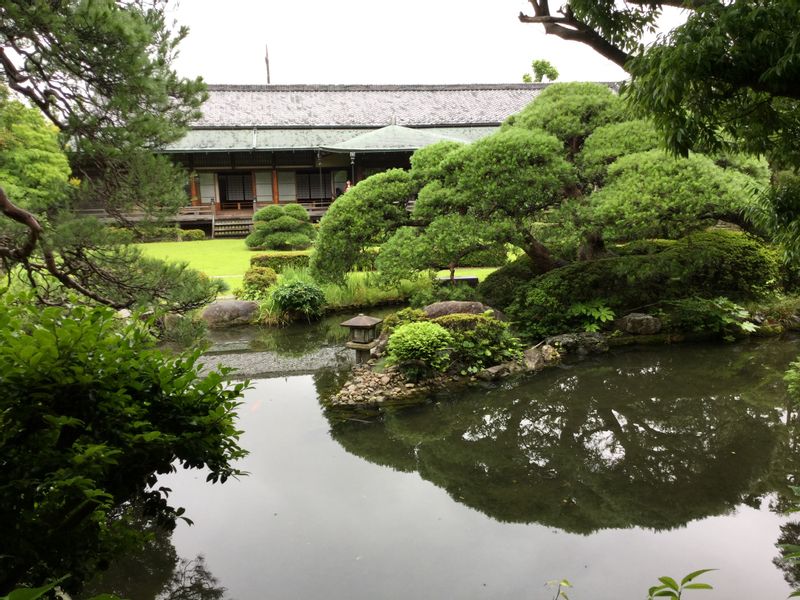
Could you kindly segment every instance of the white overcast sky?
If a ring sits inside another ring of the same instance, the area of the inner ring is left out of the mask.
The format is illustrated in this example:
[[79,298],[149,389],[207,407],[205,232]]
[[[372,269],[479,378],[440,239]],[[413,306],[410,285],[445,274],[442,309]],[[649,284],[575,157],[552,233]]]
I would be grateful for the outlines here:
[[533,58],[549,60],[560,72],[559,80],[616,81],[626,78],[624,72],[583,45],[545,35],[540,26],[520,23],[517,17],[521,10],[530,14],[530,5],[524,0],[405,0],[391,3],[377,0],[225,0],[180,0],[172,12],[178,23],[190,27],[189,37],[182,43],[175,67],[184,77],[202,76],[208,84],[266,84],[265,45],[269,45],[272,84],[362,84],[511,83],[520,82]]

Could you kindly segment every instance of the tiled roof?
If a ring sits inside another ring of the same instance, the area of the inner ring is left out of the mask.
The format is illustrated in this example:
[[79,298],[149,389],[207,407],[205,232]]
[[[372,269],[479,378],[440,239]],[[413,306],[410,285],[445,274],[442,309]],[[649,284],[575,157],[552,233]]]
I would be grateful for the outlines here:
[[209,85],[209,98],[202,108],[204,115],[193,127],[206,128],[271,128],[362,127],[373,128],[393,124],[412,127],[429,126],[497,125],[529,103],[547,84],[521,84],[424,85],[269,85],[263,86]]
[[433,129],[413,129],[396,125],[390,125],[380,129],[364,132],[348,140],[322,148],[324,150],[335,152],[348,152],[352,151],[365,152],[412,151],[439,142],[448,140],[450,141],[465,142],[472,141],[463,137],[448,136],[442,135]]

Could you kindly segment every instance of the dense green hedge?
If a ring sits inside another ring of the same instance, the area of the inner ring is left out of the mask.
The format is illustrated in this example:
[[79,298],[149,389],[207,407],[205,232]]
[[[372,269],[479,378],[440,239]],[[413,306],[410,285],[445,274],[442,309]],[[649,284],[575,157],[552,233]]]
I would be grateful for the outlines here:
[[777,253],[745,234],[723,230],[710,230],[683,238],[659,253],[612,257],[593,261],[577,262],[544,274],[521,286],[508,311],[521,330],[533,336],[561,333],[569,328],[569,308],[575,304],[600,300],[619,314],[624,311],[665,301],[695,296],[705,298],[724,296],[734,299],[756,297],[779,286],[779,262]]
[[298,251],[294,252],[290,252],[263,254],[255,255],[250,258],[250,263],[251,267],[264,267],[271,268],[280,274],[286,267],[297,268],[303,268],[308,267],[309,263],[310,251]]
[[179,230],[178,236],[181,241],[198,241],[206,239],[206,234],[203,230],[199,229],[187,229],[185,230]]

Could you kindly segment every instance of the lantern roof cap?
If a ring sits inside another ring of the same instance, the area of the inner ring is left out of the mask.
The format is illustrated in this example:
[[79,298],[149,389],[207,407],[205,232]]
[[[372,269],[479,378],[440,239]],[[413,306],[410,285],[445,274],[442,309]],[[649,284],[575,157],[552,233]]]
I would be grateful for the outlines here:
[[354,328],[368,328],[373,327],[382,322],[384,320],[366,315],[360,313],[359,315],[347,321],[340,323],[340,326]]

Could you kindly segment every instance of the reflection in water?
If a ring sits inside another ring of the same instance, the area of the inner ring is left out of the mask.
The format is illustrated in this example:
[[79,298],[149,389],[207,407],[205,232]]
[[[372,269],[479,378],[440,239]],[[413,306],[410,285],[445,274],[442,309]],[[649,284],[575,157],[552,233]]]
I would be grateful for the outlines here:
[[640,526],[662,531],[681,526],[692,520],[727,513],[743,503],[757,508],[766,493],[780,491],[775,507],[783,504],[788,484],[785,474],[797,472],[795,421],[788,420],[780,374],[792,349],[780,344],[762,344],[755,353],[745,347],[691,346],[624,353],[565,369],[546,372],[524,383],[492,391],[474,391],[457,399],[441,398],[433,404],[412,409],[385,413],[381,422],[331,421],[331,435],[349,451],[368,460],[403,471],[413,471],[446,490],[452,498],[500,521],[543,524],[583,535],[602,529]]
[[[212,351],[271,351],[280,356],[297,358],[316,352],[325,347],[344,345],[348,334],[348,330],[339,324],[357,315],[350,312],[342,312],[325,317],[310,324],[302,322],[293,323],[285,327],[271,327],[267,328],[251,327],[211,330],[209,336],[213,344]],[[368,314],[381,318],[395,311],[397,307],[380,307],[368,309]]]
[[142,533],[144,542],[138,550],[129,549],[106,571],[97,576],[84,588],[81,597],[88,598],[105,593],[129,600],[223,600],[226,590],[209,570],[201,554],[190,560],[179,557],[172,542],[172,533],[156,525],[139,515],[126,515],[133,528]]

